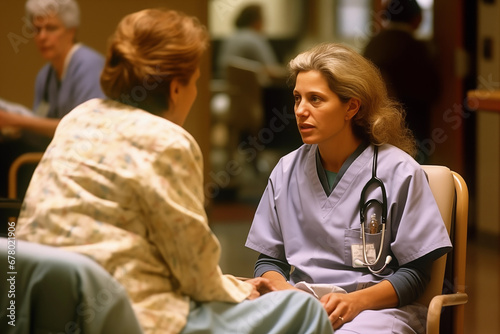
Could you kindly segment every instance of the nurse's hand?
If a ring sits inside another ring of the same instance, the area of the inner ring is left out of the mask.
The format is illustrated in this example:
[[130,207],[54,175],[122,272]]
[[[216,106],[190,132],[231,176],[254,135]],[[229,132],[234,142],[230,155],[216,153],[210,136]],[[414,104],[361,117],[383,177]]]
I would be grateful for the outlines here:
[[350,294],[330,293],[323,296],[320,300],[324,308],[328,315],[333,328],[336,329],[340,328],[343,324],[350,321],[356,317],[362,310],[357,299]]
[[343,324],[352,320],[361,312],[368,309],[375,310],[392,307],[396,307],[399,303],[398,295],[389,281],[384,281],[367,288],[346,294],[332,293],[323,296],[320,300],[329,316],[330,321],[334,329],[340,328]]
[[270,280],[260,277],[256,277],[258,278],[253,278],[245,281],[247,282],[245,283],[250,283],[253,287],[253,289],[251,293],[247,298],[247,299],[251,300],[269,292],[277,290]]

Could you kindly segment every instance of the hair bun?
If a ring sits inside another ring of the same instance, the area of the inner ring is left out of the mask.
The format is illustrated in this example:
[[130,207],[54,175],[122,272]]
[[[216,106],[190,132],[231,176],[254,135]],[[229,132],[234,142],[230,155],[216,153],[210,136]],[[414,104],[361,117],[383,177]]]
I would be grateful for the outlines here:
[[201,56],[207,47],[209,36],[205,27],[201,25],[197,19],[172,10],[152,9],[146,9],[126,16],[122,19],[110,41],[106,61],[106,65],[101,76],[101,86],[108,97],[118,100],[125,96],[135,97],[134,106],[153,112],[166,110],[165,102],[170,98],[168,88],[172,79],[177,79],[183,84],[187,84],[199,65]]

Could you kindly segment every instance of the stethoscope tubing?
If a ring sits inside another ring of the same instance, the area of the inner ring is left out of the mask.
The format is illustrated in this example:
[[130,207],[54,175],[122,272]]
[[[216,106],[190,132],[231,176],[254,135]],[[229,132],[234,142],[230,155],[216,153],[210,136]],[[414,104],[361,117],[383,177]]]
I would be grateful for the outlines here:
[[[362,190],[360,198],[360,206],[361,234],[363,253],[363,260],[365,261],[360,263],[369,269],[371,273],[377,275],[384,271],[387,265],[392,259],[389,255],[384,264],[380,269],[376,270],[373,268],[379,261],[383,251],[385,236],[387,213],[387,196],[385,187],[382,181],[376,176],[378,153],[378,146],[374,145],[374,149],[372,171],[372,178],[367,182]],[[371,262],[368,260],[366,243],[365,229],[366,211],[371,204],[377,204],[382,208],[381,219],[382,223],[381,234],[381,239],[378,253],[376,257],[375,261]],[[368,187],[373,184],[377,185],[381,188],[382,194],[382,202],[374,199],[365,202],[366,192]]]

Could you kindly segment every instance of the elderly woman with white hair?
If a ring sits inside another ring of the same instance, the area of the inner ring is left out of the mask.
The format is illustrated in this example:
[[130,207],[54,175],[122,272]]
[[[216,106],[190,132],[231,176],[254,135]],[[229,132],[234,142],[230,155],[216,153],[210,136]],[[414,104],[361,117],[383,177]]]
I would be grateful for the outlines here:
[[76,0],[28,0],[25,5],[27,19],[32,23],[36,33],[34,40],[41,55],[48,62],[38,73],[35,84],[35,93],[33,111],[37,117],[25,116],[0,110],[0,128],[9,127],[22,129],[22,135],[19,139],[2,143],[0,150],[3,158],[0,167],[0,191],[6,191],[5,186],[7,170],[14,159],[20,154],[31,151],[44,151],[54,133],[60,119],[76,106],[90,99],[104,97],[99,82],[99,77],[104,65],[104,57],[93,49],[76,42],[77,30],[80,24],[80,11]]
[[[26,4],[26,12],[37,31],[35,42],[43,58],[49,61],[41,70],[36,78],[34,110],[41,115],[50,118],[60,118],[78,105],[92,98],[99,97],[104,97],[99,84],[99,78],[104,65],[104,57],[88,47],[76,42],[76,36],[80,21],[80,13],[78,5],[75,0],[28,0]],[[51,136],[56,126],[50,126],[43,133]]]

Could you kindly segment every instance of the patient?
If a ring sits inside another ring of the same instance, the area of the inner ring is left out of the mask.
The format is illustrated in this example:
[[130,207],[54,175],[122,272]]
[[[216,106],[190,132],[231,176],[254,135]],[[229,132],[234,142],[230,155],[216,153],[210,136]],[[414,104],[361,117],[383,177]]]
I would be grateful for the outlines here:
[[300,333],[332,333],[332,328],[320,303],[305,293],[297,291],[278,291],[264,278],[241,281],[230,275],[223,275],[219,267],[220,244],[208,226],[204,205],[202,153],[194,139],[182,126],[197,95],[196,82],[200,75],[199,64],[208,42],[208,32],[196,19],[171,10],[148,9],[128,15],[119,24],[111,40],[101,81],[102,88],[110,99],[93,99],[75,108],[60,122],[53,139],[35,172],[25,198],[25,203],[19,218],[18,238],[83,254],[95,260],[125,287],[143,330],[147,333],[198,333],[202,332],[253,333],[287,332]]

